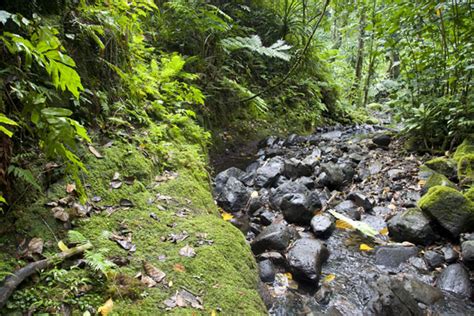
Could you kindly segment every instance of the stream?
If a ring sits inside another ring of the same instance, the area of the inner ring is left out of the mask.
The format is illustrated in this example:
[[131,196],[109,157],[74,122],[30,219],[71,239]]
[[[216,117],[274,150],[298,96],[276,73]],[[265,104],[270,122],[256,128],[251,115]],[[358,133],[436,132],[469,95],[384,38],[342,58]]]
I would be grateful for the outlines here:
[[426,174],[419,169],[429,157],[406,152],[400,141],[393,137],[396,131],[376,126],[365,125],[360,126],[319,128],[314,134],[307,136],[291,135],[286,138],[268,137],[260,142],[254,160],[243,163],[241,155],[236,164],[217,174],[214,180],[214,196],[219,206],[233,217],[229,220],[244,233],[258,262],[261,282],[260,291],[271,315],[474,315],[474,308],[472,297],[472,271],[460,255],[460,243],[474,239],[473,234],[461,234],[459,238],[448,238],[436,224],[426,219],[416,207],[418,201],[425,192]]

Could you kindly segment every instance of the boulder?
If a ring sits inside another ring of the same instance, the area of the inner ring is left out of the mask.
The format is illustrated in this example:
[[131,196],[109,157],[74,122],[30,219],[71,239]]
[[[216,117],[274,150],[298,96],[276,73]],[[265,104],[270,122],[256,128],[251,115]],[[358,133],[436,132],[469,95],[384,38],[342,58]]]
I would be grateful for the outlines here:
[[223,188],[224,190],[225,185],[230,177],[233,177],[237,179],[244,175],[246,173],[245,172],[237,168],[233,167],[230,168],[225,170],[217,174],[214,180],[214,191],[216,195],[217,195],[222,192]]
[[445,157],[438,157],[425,162],[425,166],[438,173],[441,174],[450,179],[456,179],[457,172],[456,161],[449,159]]
[[425,252],[424,255],[425,260],[429,267],[430,267],[433,269],[434,269],[441,266],[444,262],[444,256],[435,251],[429,250]]
[[308,194],[302,193],[288,193],[283,196],[279,207],[286,221],[291,222],[291,223],[308,224],[313,216],[314,212],[321,208],[321,203],[316,192],[312,192]]
[[443,247],[442,250],[444,256],[444,260],[448,263],[453,263],[457,261],[459,257],[459,256],[458,252],[454,250],[452,246],[448,245],[447,245]]
[[472,269],[474,266],[474,240],[467,240],[469,241],[464,241],[461,245],[463,262],[469,267]]
[[319,214],[314,216],[311,220],[310,225],[312,230],[316,237],[321,238],[328,238],[331,234],[335,228],[335,223],[334,219],[331,215],[327,214]]
[[233,212],[239,211],[244,209],[249,201],[251,192],[243,183],[234,177],[230,177],[220,191],[221,192],[216,192],[217,194],[216,198],[217,204],[225,210]]
[[460,264],[452,264],[445,268],[437,280],[437,287],[445,291],[451,292],[469,298],[472,290],[469,275],[465,268]]
[[346,200],[336,205],[334,209],[338,212],[343,213],[352,219],[356,220],[360,220],[361,218],[361,213],[358,209],[357,205],[352,201],[350,200]]
[[431,188],[435,186],[443,186],[450,187],[456,189],[456,185],[452,182],[445,176],[439,173],[435,172],[426,180],[426,182],[423,186],[422,194],[424,194]]
[[271,260],[267,259],[266,260],[260,261],[258,264],[260,279],[264,282],[273,282],[275,279],[275,273],[276,275],[275,269]]
[[291,159],[285,161],[283,173],[286,177],[290,179],[294,179],[299,178],[305,176],[311,176],[313,171],[312,165],[310,164],[305,163],[302,161],[295,158],[291,158]]
[[312,283],[313,285],[317,286],[319,281],[322,265],[325,263],[329,256],[329,252],[323,243],[315,239],[303,238],[294,242],[294,243],[287,253],[287,262],[294,277],[300,281]]
[[260,167],[256,171],[256,175],[254,183],[257,187],[268,187],[272,185],[282,173],[284,169],[284,162],[283,158],[277,156],[272,158],[268,160]]
[[418,204],[422,211],[435,220],[454,237],[457,237],[460,233],[472,231],[474,226],[474,203],[466,198],[459,192],[452,188],[441,186],[435,186],[429,190],[427,194],[420,200]]
[[353,201],[357,206],[364,208],[365,211],[369,211],[372,210],[373,206],[373,204],[369,199],[369,198],[362,194],[357,192],[353,192],[348,195],[348,199]]
[[407,247],[401,246],[381,246],[376,249],[375,256],[375,264],[383,266],[389,268],[397,268],[401,264],[405,262],[412,257],[417,256],[418,252],[418,248],[411,246]]
[[421,210],[417,208],[413,208],[397,214],[388,221],[388,228],[390,236],[393,240],[401,242],[408,241],[416,244],[427,245],[431,244],[435,239],[435,234],[432,228],[431,228],[429,219],[425,216]]
[[392,139],[390,135],[386,134],[382,134],[378,135],[377,134],[374,138],[373,136],[372,142],[378,146],[378,147],[387,148],[391,142]]
[[251,247],[252,251],[256,254],[260,254],[266,250],[283,250],[287,248],[290,242],[294,235],[294,233],[288,226],[283,223],[276,223],[266,227],[251,243]]
[[344,169],[341,166],[331,162],[320,165],[322,173],[318,177],[319,182],[331,189],[341,189],[345,182],[351,180],[350,175],[344,173]]

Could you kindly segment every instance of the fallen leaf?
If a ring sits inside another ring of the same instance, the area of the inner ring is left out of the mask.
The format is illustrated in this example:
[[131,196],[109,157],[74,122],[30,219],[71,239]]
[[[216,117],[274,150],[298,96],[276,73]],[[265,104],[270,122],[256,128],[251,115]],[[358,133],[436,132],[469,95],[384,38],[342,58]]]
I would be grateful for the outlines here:
[[196,252],[195,252],[194,248],[193,248],[188,245],[185,246],[179,250],[179,254],[182,256],[189,257],[194,257],[196,256]]
[[182,272],[180,273],[186,272],[186,270],[184,266],[185,265],[179,264],[181,263],[176,263],[173,267],[173,269],[177,272]]
[[101,159],[104,157],[91,145],[89,145],[88,148],[89,150],[96,158]]
[[223,212],[222,215],[223,220],[225,221],[229,221],[234,218],[232,214],[225,212]]
[[424,186],[426,184],[426,180],[422,180],[424,179],[420,180],[419,179],[418,184],[420,186]]
[[289,272],[285,273],[284,272],[284,276],[289,280],[293,280],[293,277],[291,273]]
[[40,238],[34,237],[36,238],[31,239],[29,243],[28,244],[28,252],[31,254],[35,254],[33,253],[40,254],[43,252],[43,248],[44,244],[43,240]]
[[336,276],[334,274],[331,274],[327,275],[325,278],[324,276],[323,283],[329,283],[334,280]]
[[56,207],[52,209],[53,215],[55,218],[61,221],[66,222],[69,220],[69,214],[63,209],[65,208],[60,207]]
[[382,235],[386,235],[385,236],[389,234],[388,228],[386,227],[382,229],[382,231],[381,229],[379,233]]
[[67,193],[71,193],[75,191],[76,189],[76,185],[74,184],[67,184],[66,187],[66,191]]
[[373,248],[366,244],[362,244],[359,246],[359,250],[364,251],[371,251],[375,248]]
[[134,206],[133,202],[127,199],[121,198],[123,199],[120,199],[119,205],[122,207],[134,207]]
[[336,228],[341,229],[347,230],[352,229],[353,229],[352,225],[351,225],[345,221],[338,219],[336,221]]
[[142,261],[143,267],[145,271],[146,274],[151,277],[154,281],[158,283],[162,281],[165,278],[166,274],[162,271],[159,269],[155,267],[150,263],[145,261]]
[[122,185],[122,181],[121,181],[118,179],[110,181],[110,185],[113,189],[117,189],[121,187]]
[[103,199],[99,196],[94,196],[91,200],[92,202],[97,203],[101,201]]
[[163,174],[155,177],[155,181],[158,182],[163,182],[171,180],[174,180],[179,175],[175,172],[166,170]]
[[69,249],[64,243],[63,241],[59,241],[58,244],[57,243],[59,249],[63,252],[68,251]]
[[156,286],[157,284],[156,280],[155,282],[151,277],[145,275],[144,277],[142,274],[140,281],[146,286],[150,288]]
[[202,302],[201,298],[197,296],[186,290],[180,290],[174,296],[176,304],[179,307],[190,307],[198,309],[203,309]]
[[113,307],[113,302],[112,298],[111,298],[107,300],[106,303],[98,308],[97,312],[101,314],[102,316],[106,316],[112,311]]
[[259,195],[258,191],[253,191],[251,194],[251,199],[255,199],[259,197]]

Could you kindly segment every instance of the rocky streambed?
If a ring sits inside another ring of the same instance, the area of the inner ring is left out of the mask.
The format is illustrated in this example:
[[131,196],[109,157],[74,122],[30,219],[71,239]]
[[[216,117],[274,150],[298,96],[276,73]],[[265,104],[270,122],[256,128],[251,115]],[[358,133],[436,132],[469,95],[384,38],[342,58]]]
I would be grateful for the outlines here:
[[473,191],[465,188],[470,179],[463,179],[452,160],[440,158],[426,162],[430,157],[420,157],[403,150],[400,142],[392,138],[393,132],[380,127],[357,126],[353,127],[321,128],[311,136],[291,135],[285,139],[270,136],[261,142],[256,157],[244,170],[232,167],[217,174],[214,181],[214,195],[218,204],[226,213],[226,217],[245,234],[258,263],[261,281],[261,293],[271,315],[433,315],[473,315],[474,311],[472,284],[474,255],[474,216]]

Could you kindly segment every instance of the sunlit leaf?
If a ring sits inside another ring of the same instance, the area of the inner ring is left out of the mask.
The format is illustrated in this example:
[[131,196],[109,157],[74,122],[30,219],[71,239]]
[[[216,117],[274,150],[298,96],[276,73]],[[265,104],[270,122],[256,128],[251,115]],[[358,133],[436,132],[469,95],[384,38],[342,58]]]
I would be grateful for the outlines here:
[[107,300],[106,303],[98,308],[97,312],[101,314],[102,316],[106,316],[112,311],[113,307],[113,302],[112,298],[111,298]]
[[58,244],[57,243],[59,249],[63,252],[68,251],[69,249],[64,243],[63,241],[59,241]]
[[223,212],[222,215],[223,220],[228,221],[229,221],[235,217],[231,214],[226,212]]
[[359,250],[364,251],[371,251],[375,248],[373,248],[366,244],[362,244],[359,246]]

